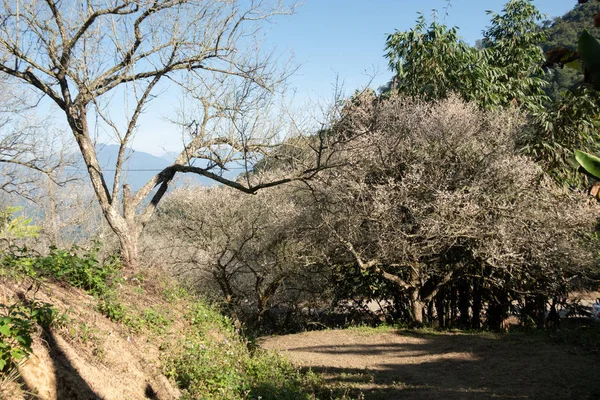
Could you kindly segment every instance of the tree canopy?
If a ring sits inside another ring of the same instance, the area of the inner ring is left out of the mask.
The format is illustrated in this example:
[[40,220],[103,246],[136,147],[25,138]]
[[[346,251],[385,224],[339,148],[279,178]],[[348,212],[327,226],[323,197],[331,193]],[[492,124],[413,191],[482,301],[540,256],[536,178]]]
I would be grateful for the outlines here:
[[420,16],[415,27],[408,31],[395,33],[388,36],[386,43],[386,55],[390,68],[395,73],[394,88],[400,92],[412,96],[416,95],[429,100],[443,98],[452,92],[459,93],[466,101],[474,101],[484,108],[491,109],[514,104],[529,110],[538,109],[544,100],[544,93],[541,89],[544,83],[539,77],[544,57],[538,45],[544,35],[537,24],[543,17],[529,0],[510,0],[500,14],[492,14],[491,23],[485,32],[481,47],[472,47],[459,38],[458,28],[450,28],[435,21],[427,25],[423,16]]

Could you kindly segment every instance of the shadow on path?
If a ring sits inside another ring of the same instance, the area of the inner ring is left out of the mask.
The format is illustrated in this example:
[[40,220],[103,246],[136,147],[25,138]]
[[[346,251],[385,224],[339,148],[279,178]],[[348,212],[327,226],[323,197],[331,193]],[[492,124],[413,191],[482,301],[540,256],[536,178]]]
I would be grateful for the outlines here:
[[50,356],[52,360],[56,377],[57,395],[57,399],[100,400],[103,398],[96,394],[93,390],[72,364],[69,359],[57,343],[55,335],[51,330],[44,330],[43,338],[48,345]]
[[367,399],[600,399],[600,387],[597,383],[600,369],[600,352],[563,343],[551,343],[534,335],[455,334],[414,331],[399,331],[378,335],[345,334],[336,338],[335,333],[331,333],[331,343],[324,342],[325,335],[318,336],[318,345],[311,345],[310,336],[295,338],[300,340],[290,340],[289,355],[292,360],[299,360],[314,372],[321,373],[329,387],[339,388],[336,395],[341,395],[350,387],[350,394],[357,395],[361,393]]

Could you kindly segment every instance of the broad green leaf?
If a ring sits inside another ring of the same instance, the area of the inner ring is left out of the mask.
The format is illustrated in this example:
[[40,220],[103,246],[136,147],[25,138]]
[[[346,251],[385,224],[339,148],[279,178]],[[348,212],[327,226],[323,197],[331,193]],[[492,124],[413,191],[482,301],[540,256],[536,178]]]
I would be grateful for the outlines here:
[[574,169],[578,169],[581,166],[574,155],[570,155],[572,156],[567,157],[567,161]]
[[575,157],[577,161],[585,170],[596,178],[600,179],[600,158],[590,154],[577,150],[575,152]]
[[0,334],[4,335],[5,336],[9,336],[10,334],[11,326],[7,325],[3,325],[1,326],[0,327]]

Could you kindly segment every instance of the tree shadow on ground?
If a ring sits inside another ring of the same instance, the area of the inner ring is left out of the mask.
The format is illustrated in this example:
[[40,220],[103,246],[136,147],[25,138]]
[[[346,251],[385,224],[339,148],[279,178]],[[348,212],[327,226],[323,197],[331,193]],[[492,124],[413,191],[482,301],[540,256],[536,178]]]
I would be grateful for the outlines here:
[[50,356],[52,360],[55,373],[57,394],[58,399],[102,400],[102,397],[97,394],[80,374],[78,370],[74,367],[72,363],[57,342],[55,335],[51,330],[44,330],[43,338],[47,344]]
[[322,374],[328,387],[333,387],[335,395],[349,394],[354,397],[362,393],[365,399],[483,399],[491,398],[520,399],[600,399],[600,388],[597,384],[600,356],[598,352],[569,344],[550,342],[535,335],[445,334],[402,330],[388,336],[390,343],[351,343],[311,346],[298,346],[287,349],[291,352],[306,353],[316,357],[330,357],[331,361],[322,366],[312,367],[312,371]]

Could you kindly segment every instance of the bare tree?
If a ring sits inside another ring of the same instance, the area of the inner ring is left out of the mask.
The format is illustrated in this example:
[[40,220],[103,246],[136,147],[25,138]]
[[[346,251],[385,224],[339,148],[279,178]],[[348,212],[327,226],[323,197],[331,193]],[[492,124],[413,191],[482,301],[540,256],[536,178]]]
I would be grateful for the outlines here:
[[32,200],[35,196],[35,192],[40,183],[47,178],[56,184],[63,185],[72,179],[68,174],[61,173],[64,167],[70,165],[72,161],[63,135],[50,124],[47,118],[40,119],[33,109],[35,99],[30,96],[23,84],[5,75],[0,77],[0,191]]
[[[226,179],[219,172],[227,168],[225,153],[242,159],[247,170],[252,170],[252,160],[268,151],[274,143],[274,135],[264,135],[256,124],[260,119],[247,120],[248,112],[241,104],[255,93],[272,91],[283,77],[272,68],[277,62],[259,52],[254,45],[261,23],[275,16],[290,13],[294,9],[282,0],[233,1],[229,0],[89,0],[82,2],[47,0],[3,0],[0,34],[0,71],[26,82],[55,103],[64,115],[85,162],[97,198],[106,219],[119,240],[125,265],[135,266],[138,256],[137,242],[142,228],[148,221],[166,192],[176,173],[195,173],[248,193],[253,193],[262,188],[312,175],[321,165],[304,166],[299,172],[274,182]],[[204,115],[186,122],[189,129],[183,149],[172,165],[161,171],[135,193],[131,193],[127,185],[121,186],[126,150],[138,128],[140,117],[164,81],[203,90],[198,99],[202,104]],[[92,116],[98,116],[119,140],[120,149],[115,165],[114,181],[109,185],[98,162],[91,132]],[[124,122],[111,117],[109,111],[110,95],[119,92],[129,94],[128,111]],[[221,87],[234,87],[236,95],[225,103],[219,91]],[[218,130],[212,122],[225,118],[232,122],[223,130]],[[198,158],[209,159],[207,164],[195,165],[193,161]]]
[[251,196],[239,196],[234,189],[225,187],[208,188],[203,190],[177,189],[165,199],[154,221],[150,223],[143,236],[143,252],[146,257],[165,265],[170,271],[206,294],[214,295],[220,293],[218,299],[226,304],[230,312],[246,323],[264,328],[270,324],[275,325],[298,309],[316,298],[324,298],[327,285],[327,275],[318,250],[305,228],[311,221],[308,213],[294,199],[294,185],[288,185]]
[[[337,134],[359,137],[348,150],[349,165],[319,176],[311,186],[322,215],[322,232],[329,232],[330,238],[320,242],[330,244],[330,258],[341,265],[351,264],[394,283],[407,300],[414,323],[423,323],[424,314],[437,297],[447,302],[440,294],[448,287],[456,288],[461,282],[461,317],[468,321],[470,312],[476,328],[480,327],[479,315],[485,311],[488,326],[498,328],[513,301],[531,302],[536,297],[542,298],[541,315],[545,314],[547,298],[562,295],[592,270],[595,257],[592,244],[584,238],[593,232],[595,223],[589,216],[597,214],[597,206],[589,203],[582,197],[557,187],[533,161],[520,154],[515,145],[516,135],[522,127],[520,115],[509,112],[498,114],[484,112],[453,97],[438,103],[422,103],[394,96],[384,101],[366,92],[349,103]],[[443,303],[437,314],[443,317]]]

